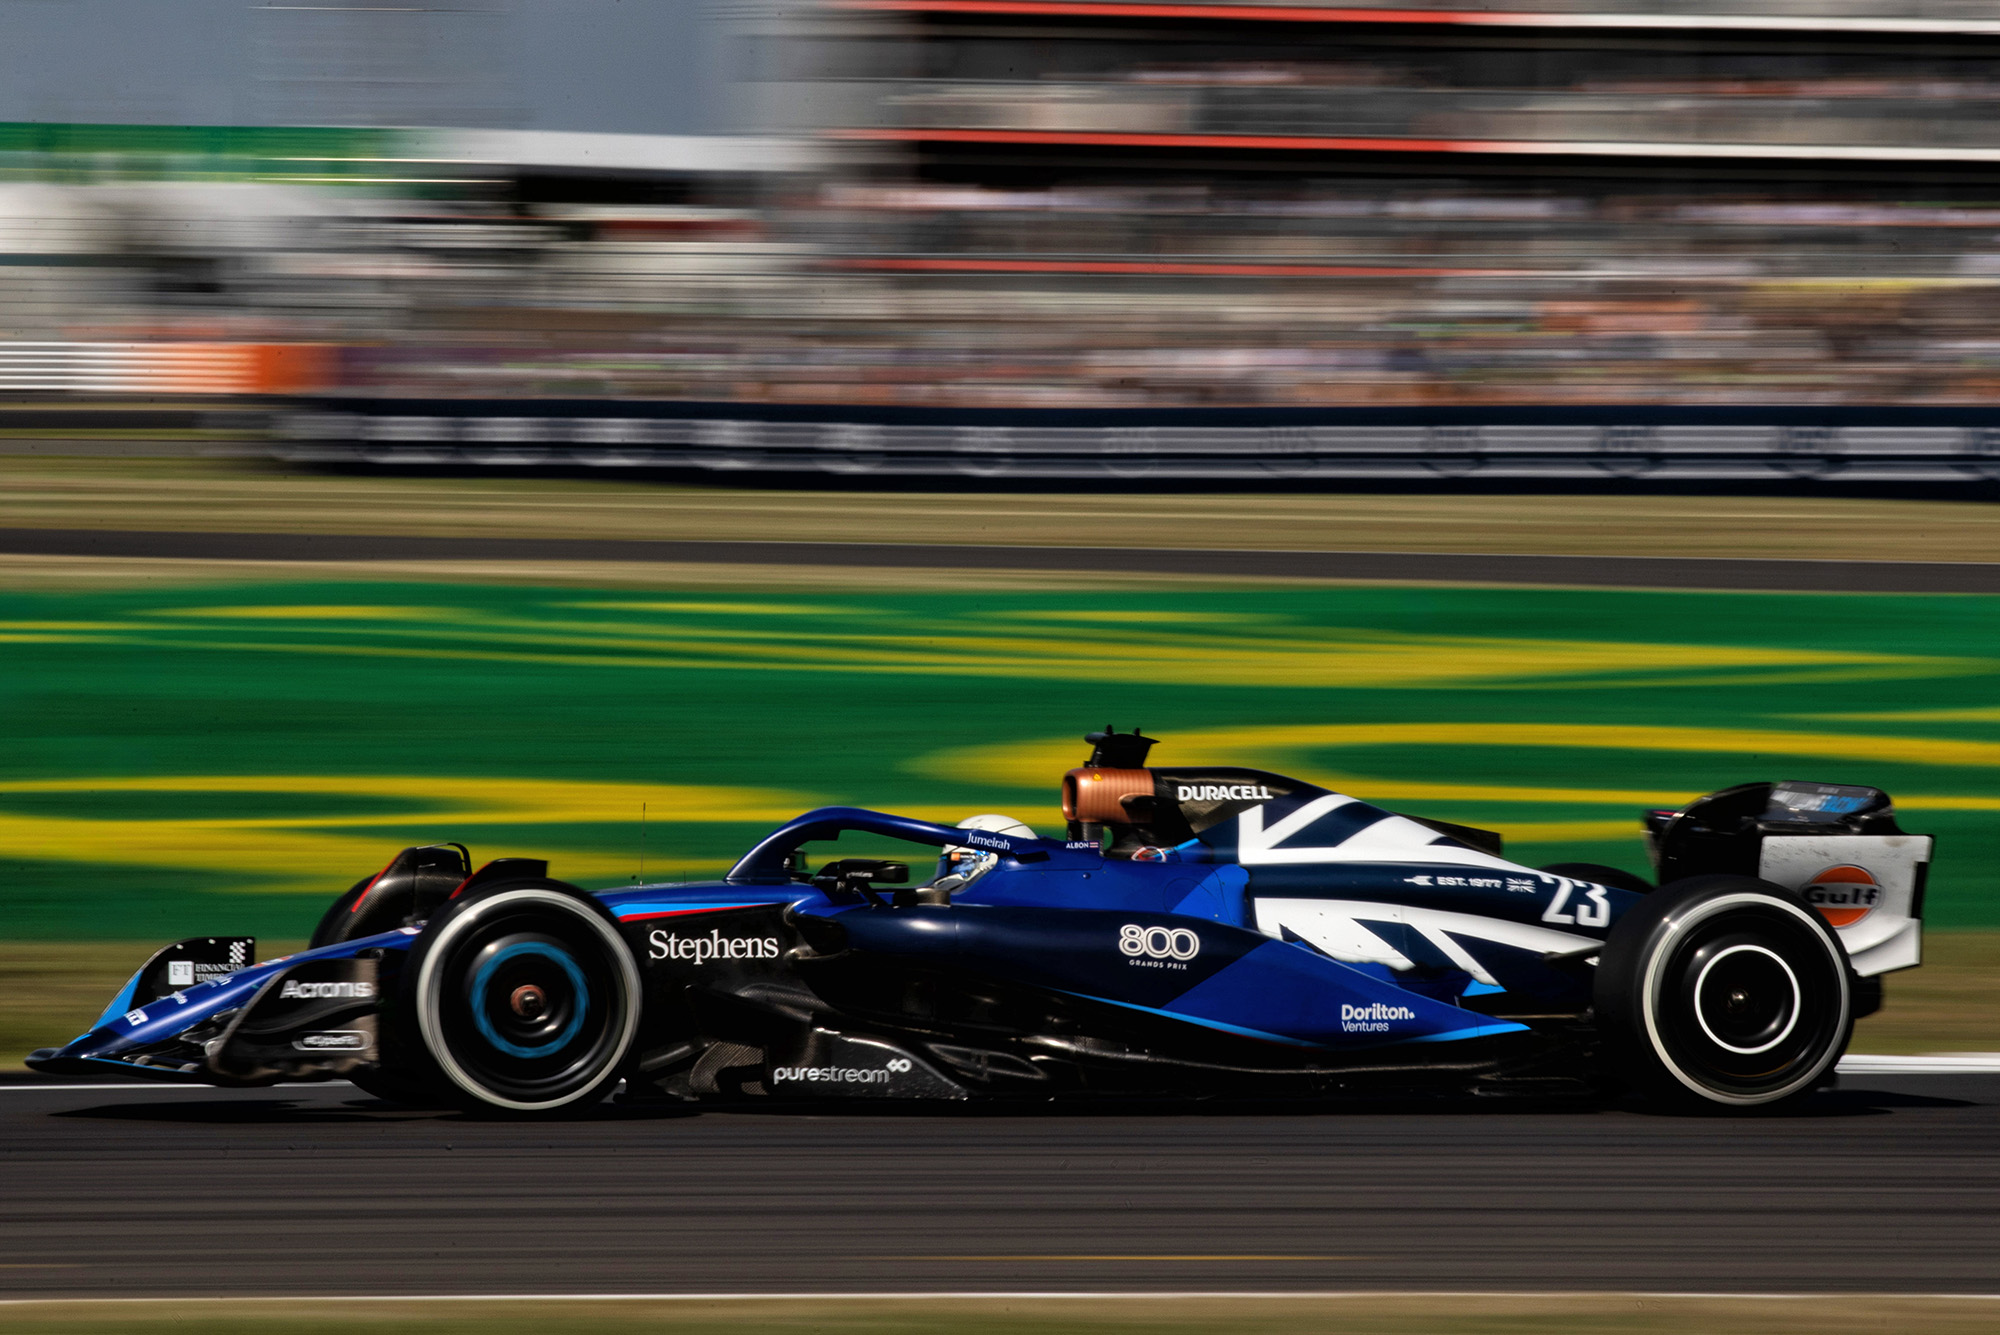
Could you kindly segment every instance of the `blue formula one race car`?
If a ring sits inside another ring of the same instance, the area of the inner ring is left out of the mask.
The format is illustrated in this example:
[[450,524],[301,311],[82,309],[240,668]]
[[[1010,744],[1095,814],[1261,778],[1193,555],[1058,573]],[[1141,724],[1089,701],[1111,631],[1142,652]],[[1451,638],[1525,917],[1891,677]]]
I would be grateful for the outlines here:
[[[33,1069],[243,1086],[342,1077],[389,1101],[525,1116],[578,1113],[625,1081],[628,1099],[666,1103],[1204,1097],[1336,1099],[1371,1091],[1541,1094],[1626,1089],[1693,1104],[1764,1106],[1829,1084],[1857,1017],[1879,1006],[1882,973],[1918,964],[1928,838],[1900,833],[1887,795],[1869,788],[1791,782],[1745,784],[1645,818],[1660,884],[1595,865],[1531,868],[1506,860],[1493,833],[1401,814],[1277,774],[1242,768],[1147,768],[1150,738],[1107,730],[1061,783],[1068,837],[1047,840],[1006,817],[974,817],[958,828],[850,807],[816,809],[772,832],[718,881],[589,892],[548,877],[546,863],[508,857],[474,869],[462,845],[410,848],[334,902],[306,952],[256,965],[250,938],[191,938],[156,953],[86,1035],[28,1057]],[[914,849],[937,872],[912,885],[907,859],[809,854],[833,840]]]

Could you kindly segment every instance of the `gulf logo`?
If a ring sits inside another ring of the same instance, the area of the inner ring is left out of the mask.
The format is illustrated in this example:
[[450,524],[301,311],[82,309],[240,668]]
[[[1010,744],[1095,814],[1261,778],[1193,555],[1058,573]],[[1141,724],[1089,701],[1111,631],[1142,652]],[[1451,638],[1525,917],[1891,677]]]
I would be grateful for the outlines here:
[[1849,864],[1841,864],[1828,867],[1814,874],[1801,888],[1804,897],[1836,928],[1852,925],[1866,917],[1880,901],[1881,888],[1867,868]]

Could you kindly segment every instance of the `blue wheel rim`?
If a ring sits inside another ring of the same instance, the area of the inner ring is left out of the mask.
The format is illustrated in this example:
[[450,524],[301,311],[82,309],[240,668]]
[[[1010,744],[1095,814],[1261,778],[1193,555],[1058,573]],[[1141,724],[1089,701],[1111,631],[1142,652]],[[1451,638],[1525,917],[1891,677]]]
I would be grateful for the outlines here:
[[[472,1016],[480,1034],[499,1051],[518,1058],[531,1059],[552,1056],[574,1040],[583,1027],[589,1008],[588,986],[583,974],[567,953],[552,945],[538,942],[522,942],[505,947],[483,962],[473,977],[470,992]],[[518,1044],[502,1036],[491,1022],[485,1003],[487,988],[493,975],[503,963],[523,955],[533,955],[548,959],[562,969],[573,987],[576,1000],[572,1015],[558,1034],[547,1042],[532,1046]]]

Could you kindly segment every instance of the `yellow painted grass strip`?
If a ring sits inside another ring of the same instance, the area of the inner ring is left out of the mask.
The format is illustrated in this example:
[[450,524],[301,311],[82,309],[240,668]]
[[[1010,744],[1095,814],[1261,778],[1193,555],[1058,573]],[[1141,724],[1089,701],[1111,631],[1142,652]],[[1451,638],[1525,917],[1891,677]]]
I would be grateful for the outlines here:
[[1492,821],[1485,825],[1502,836],[1510,843],[1553,843],[1630,841],[1636,843],[1642,831],[1636,811],[1630,818],[1619,820],[1528,822]]
[[[1002,633],[988,619],[918,620],[891,609],[854,609],[850,618],[876,621],[880,629],[773,627],[687,619],[739,604],[685,604],[689,611],[648,620],[588,620],[562,616],[505,616],[470,608],[385,609],[376,616],[368,605],[210,606],[165,609],[117,626],[134,644],[152,647],[657,669],[726,668],[1001,676],[1015,678],[1284,686],[1441,687],[1552,679],[1631,686],[1634,673],[1650,684],[1684,684],[1730,670],[1763,684],[1794,678],[1932,676],[1991,671],[1988,660],[1785,648],[1407,634],[1360,628],[1266,625],[1249,632],[1192,637],[1184,630],[1157,631],[1123,622]],[[244,631],[267,623],[270,635],[245,641]],[[179,633],[162,634],[164,619]]]
[[[572,879],[622,878],[636,871],[637,829],[643,802],[648,824],[739,821],[778,824],[815,805],[812,799],[775,790],[663,784],[656,785],[474,777],[273,775],[249,776],[187,775],[0,782],[0,846],[19,859],[203,871],[253,877],[255,889],[324,892],[375,870],[396,850],[379,830],[401,828],[408,843],[463,838],[470,827],[493,832],[507,842],[475,850],[480,860],[503,855],[546,856],[549,850],[521,846],[511,827],[575,824],[627,825],[635,832],[626,846],[605,852],[563,851],[555,855],[554,874]],[[277,817],[99,818],[6,812],[7,794],[118,792],[336,795],[403,800],[408,809],[357,815],[345,812]],[[667,857],[656,840],[647,857],[647,873],[672,875],[713,867],[712,861]],[[367,834],[334,833],[344,828],[369,830]]]
[[619,610],[722,615],[844,617],[874,615],[878,609],[827,604],[713,601],[603,600],[578,600],[567,602],[564,606],[595,610]]
[[1906,711],[1894,712],[1837,714],[1828,717],[1861,721],[1914,722],[1932,721],[1947,722],[2000,722],[2000,706],[1988,707]]
[[[2000,743],[1941,738],[1746,729],[1625,725],[1476,723],[1297,724],[1212,729],[1176,734],[1152,758],[1167,767],[1237,765],[1268,768],[1339,790],[1390,800],[1675,804],[1692,795],[1664,790],[1627,790],[1381,781],[1328,772],[1313,763],[1313,753],[1374,746],[1554,748],[1726,754],[1987,769],[2000,768]],[[923,758],[912,765],[919,773],[1021,788],[1040,788],[1082,759],[1076,740],[1049,739],[951,750]],[[1986,796],[1953,796],[1901,799],[1906,805],[1958,809],[1988,809]]]
[[[380,775],[167,775],[0,781],[0,847],[25,860],[172,869],[251,878],[248,889],[327,894],[376,869],[403,843],[457,840],[474,843],[477,860],[513,855],[551,858],[553,875],[601,884],[625,879],[636,872],[641,804],[649,827],[696,823],[751,823],[775,827],[822,803],[811,796],[779,790],[718,786],[612,783],[491,777]],[[361,797],[402,803],[404,809],[357,814],[334,810],[277,816],[119,817],[117,793],[223,794]],[[7,811],[9,794],[91,793],[104,795],[104,815],[66,816]],[[608,828],[602,850],[552,849],[524,841],[517,828],[589,824]],[[644,864],[648,878],[715,873],[718,859],[672,855],[674,836],[654,834]],[[969,808],[920,805],[901,812],[950,827],[971,813]]]
[[463,619],[464,610],[456,607],[431,607],[407,604],[286,605],[273,604],[236,605],[158,609],[146,615],[176,617],[292,621],[390,621],[449,622]]

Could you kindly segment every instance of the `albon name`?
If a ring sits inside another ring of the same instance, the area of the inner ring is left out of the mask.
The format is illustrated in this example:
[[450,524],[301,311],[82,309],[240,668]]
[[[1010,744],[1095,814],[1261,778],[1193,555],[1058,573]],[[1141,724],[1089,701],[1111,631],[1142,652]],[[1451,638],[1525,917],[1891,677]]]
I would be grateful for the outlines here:
[[654,960],[672,959],[690,961],[697,964],[720,959],[746,959],[775,960],[781,956],[780,941],[775,937],[722,937],[718,929],[705,936],[685,935],[655,929],[649,936],[649,955]]

